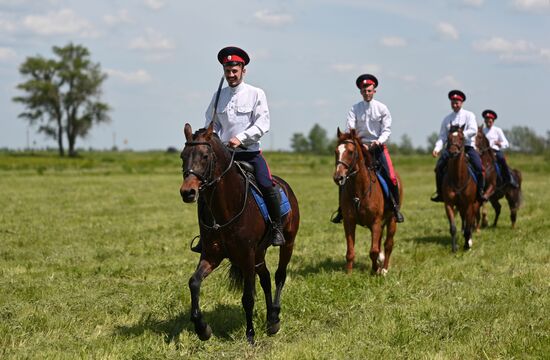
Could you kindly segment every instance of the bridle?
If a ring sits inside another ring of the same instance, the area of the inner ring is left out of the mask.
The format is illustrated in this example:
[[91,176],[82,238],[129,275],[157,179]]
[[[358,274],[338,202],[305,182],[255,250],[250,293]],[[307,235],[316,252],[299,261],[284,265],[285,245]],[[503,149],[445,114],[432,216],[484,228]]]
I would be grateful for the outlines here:
[[[198,173],[189,167],[183,171],[183,165],[182,168],[184,179],[191,174],[195,176],[200,180],[199,192],[201,192],[208,188],[217,184],[232,167],[234,163],[234,159],[236,151],[230,148],[227,149],[231,152],[231,159],[228,166],[221,174],[221,175],[211,180],[216,160],[215,154],[210,143],[202,141],[190,141],[185,143],[186,148],[188,146],[207,145],[210,160],[207,168],[203,174]],[[241,210],[232,218],[223,224],[218,224],[213,214],[211,204],[205,201],[205,204],[209,211],[212,218],[212,225],[207,225],[199,215],[199,222],[201,226],[209,230],[218,230],[231,224],[243,214],[247,204],[249,188],[249,181],[248,177],[244,176],[245,180],[245,187],[243,203]],[[214,188],[210,197],[210,203],[211,203],[214,197],[213,194]]]
[[[450,157],[454,158],[458,156],[463,152],[464,146],[464,141],[462,141],[462,144],[458,144],[454,142],[448,141],[447,144],[447,150],[450,156]],[[455,151],[451,151],[451,147],[452,149],[453,147],[457,149]],[[456,132],[458,135],[458,132],[456,131],[452,133],[453,137]]]
[[358,169],[355,169],[357,162],[359,155],[358,157],[358,153],[357,144],[352,140],[346,140],[341,144],[352,144],[355,146],[355,150],[353,152],[352,159],[350,163],[349,164],[341,160],[340,159],[336,160],[336,166],[340,164],[344,166],[347,170],[344,176],[344,183],[350,178],[358,173]]

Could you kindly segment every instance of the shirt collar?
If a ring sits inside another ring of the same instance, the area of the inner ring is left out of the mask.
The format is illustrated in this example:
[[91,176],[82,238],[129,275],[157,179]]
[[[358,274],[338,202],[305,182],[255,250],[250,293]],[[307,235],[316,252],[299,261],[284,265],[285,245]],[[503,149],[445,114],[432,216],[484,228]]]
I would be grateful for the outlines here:
[[245,86],[244,81],[242,81],[238,86],[234,87],[229,87],[231,93],[234,94],[235,94],[242,90]]

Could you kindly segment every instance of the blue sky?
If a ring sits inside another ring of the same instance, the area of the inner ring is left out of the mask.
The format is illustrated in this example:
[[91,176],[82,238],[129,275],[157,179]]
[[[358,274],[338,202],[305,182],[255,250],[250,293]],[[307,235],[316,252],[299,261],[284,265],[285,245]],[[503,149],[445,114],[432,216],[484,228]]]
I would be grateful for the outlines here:
[[[528,126],[544,137],[550,128],[546,105],[550,91],[550,0],[428,0],[424,1],[316,0],[244,0],[240,1],[116,0],[75,1],[65,0],[0,0],[0,147],[23,148],[27,145],[27,124],[16,117],[24,109],[10,100],[20,93],[14,88],[22,81],[17,68],[29,56],[52,57],[51,46],[63,46],[70,42],[85,46],[109,77],[105,83],[103,99],[113,107],[112,123],[96,127],[87,139],[78,141],[77,146],[103,148],[163,149],[169,146],[183,147],[183,125],[188,121],[194,128],[203,126],[205,110],[223,72],[215,57],[220,48],[230,45],[243,47],[252,56],[245,81],[265,89],[271,113],[271,130],[262,141],[265,150],[289,149],[292,133],[307,133],[316,122],[334,136],[337,126],[344,127],[346,115],[351,105],[362,100],[354,84],[357,75],[367,72],[375,74],[380,82],[376,98],[388,105],[393,117],[391,141],[399,143],[404,133],[411,137],[415,146],[426,146],[429,134],[438,130],[443,117],[451,111],[447,97],[448,91],[455,88],[463,90],[468,98],[463,107],[474,112],[480,123],[483,109],[491,108],[500,115],[495,125],[508,129],[515,125]],[[55,147],[55,143],[30,128],[30,144]]]

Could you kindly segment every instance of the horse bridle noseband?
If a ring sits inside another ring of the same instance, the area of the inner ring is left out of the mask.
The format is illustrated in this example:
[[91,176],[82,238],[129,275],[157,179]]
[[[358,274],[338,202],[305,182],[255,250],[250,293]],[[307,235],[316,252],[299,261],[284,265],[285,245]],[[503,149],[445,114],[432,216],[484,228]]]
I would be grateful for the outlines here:
[[351,163],[347,163],[338,159],[336,162],[336,165],[340,164],[347,168],[347,172],[344,176],[344,182],[348,180],[351,177],[357,174],[358,170],[359,169],[354,169],[357,163],[358,157],[358,153],[357,144],[352,140],[346,140],[341,144],[352,144],[355,146],[355,150],[353,153],[353,157]]
[[212,177],[212,173],[214,168],[214,164],[216,160],[215,154],[212,149],[212,145],[208,142],[202,141],[189,141],[185,143],[185,147],[190,146],[204,145],[208,147],[208,152],[212,155],[208,164],[207,168],[203,174],[197,172],[190,167],[184,170],[182,166],[182,170],[184,178],[188,177],[189,175],[193,175],[198,178],[201,183],[199,187],[199,191],[203,191],[204,189],[209,187],[215,184],[221,180],[225,174],[229,171],[232,166],[234,162],[235,151],[232,151],[231,160],[228,166],[222,173],[220,176],[212,180],[210,180]]

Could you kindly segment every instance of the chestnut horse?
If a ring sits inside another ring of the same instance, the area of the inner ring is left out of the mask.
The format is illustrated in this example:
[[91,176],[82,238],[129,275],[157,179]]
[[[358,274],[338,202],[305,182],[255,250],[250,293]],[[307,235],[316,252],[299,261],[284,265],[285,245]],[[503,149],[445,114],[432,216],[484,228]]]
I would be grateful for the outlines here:
[[[336,161],[333,179],[336,184],[341,187],[340,206],[342,211],[344,228],[347,245],[346,260],[346,272],[351,273],[355,257],[355,232],[357,224],[368,227],[371,232],[371,239],[370,256],[372,263],[372,272],[383,275],[387,273],[397,225],[392,206],[385,206],[384,191],[376,173],[376,166],[373,154],[365,149],[355,130],[351,129],[349,133],[342,133],[338,127],[337,134],[338,143],[335,150]],[[386,230],[386,239],[384,243],[384,251],[380,251],[384,226]],[[402,186],[399,185],[400,199],[402,199]],[[400,175],[396,174],[400,185]]]
[[465,153],[464,144],[464,136],[463,132],[464,126],[460,127],[453,126],[450,130],[447,141],[447,150],[449,157],[447,169],[442,181],[442,195],[444,202],[446,214],[449,222],[452,242],[452,251],[457,252],[457,231],[455,223],[455,211],[457,207],[462,221],[462,229],[465,240],[464,246],[464,250],[470,249],[473,243],[472,234],[476,227],[480,206],[481,205],[477,197],[477,186],[473,176],[469,171],[468,166],[468,161]]
[[246,317],[246,335],[249,343],[254,344],[253,314],[256,274],[258,274],[265,297],[267,314],[267,334],[272,335],[278,332],[280,325],[281,294],[286,278],[286,269],[292,255],[295,239],[299,225],[299,212],[297,200],[289,185],[277,176],[272,178],[283,189],[288,198],[291,209],[283,221],[285,244],[279,248],[279,262],[275,277],[275,295],[273,300],[271,290],[271,278],[265,258],[267,248],[270,244],[268,236],[270,231],[250,191],[248,178],[242,175],[234,158],[234,150],[225,146],[213,131],[213,126],[199,130],[193,134],[190,124],[186,124],[184,129],[186,144],[181,154],[183,177],[180,193],[184,202],[191,203],[198,200],[198,217],[202,247],[202,252],[196,270],[189,280],[189,286],[191,294],[191,320],[194,324],[195,331],[201,340],[208,340],[213,332],[204,319],[199,306],[200,289],[202,281],[220,264],[223,259],[228,258],[231,264],[230,278],[243,288],[242,303]]
[[[522,176],[520,171],[516,169],[511,169],[511,176],[515,176],[518,184],[516,189],[509,184],[504,182],[502,178],[498,176],[495,165],[496,161],[496,157],[492,148],[491,148],[488,140],[480,127],[476,136],[476,147],[479,151],[482,163],[485,170],[486,182],[486,195],[490,198],[488,199],[495,211],[495,218],[492,226],[496,228],[501,209],[499,201],[502,197],[506,197],[510,209],[511,227],[514,229],[517,217],[517,212],[521,204],[522,196],[521,188]],[[477,225],[483,227],[488,227],[487,209],[484,203],[481,209],[481,222]]]

